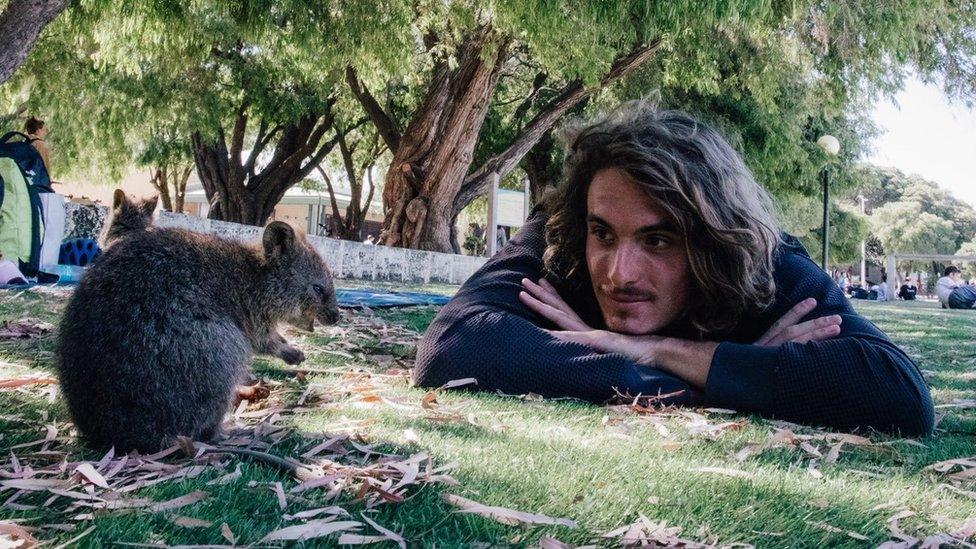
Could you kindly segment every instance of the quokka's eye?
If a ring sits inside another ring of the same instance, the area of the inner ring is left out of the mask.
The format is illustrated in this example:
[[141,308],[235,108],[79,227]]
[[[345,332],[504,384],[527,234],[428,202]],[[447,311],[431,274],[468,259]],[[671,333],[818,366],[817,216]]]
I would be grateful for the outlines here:
[[317,284],[313,284],[313,289],[317,295],[322,296],[326,295],[325,294],[325,290],[322,285]]

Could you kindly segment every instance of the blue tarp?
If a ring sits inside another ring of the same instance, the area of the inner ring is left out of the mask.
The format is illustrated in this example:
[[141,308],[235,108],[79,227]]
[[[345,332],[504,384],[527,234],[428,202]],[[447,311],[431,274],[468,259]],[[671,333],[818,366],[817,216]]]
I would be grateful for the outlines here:
[[[382,308],[425,305],[445,305],[451,298],[443,295],[418,292],[386,291],[375,289],[340,289],[335,290],[339,307],[354,308],[366,307],[373,308]],[[61,274],[65,277],[56,285],[71,285],[76,283],[76,278],[67,271]],[[38,284],[29,284],[27,285],[0,285],[0,289],[25,289]]]

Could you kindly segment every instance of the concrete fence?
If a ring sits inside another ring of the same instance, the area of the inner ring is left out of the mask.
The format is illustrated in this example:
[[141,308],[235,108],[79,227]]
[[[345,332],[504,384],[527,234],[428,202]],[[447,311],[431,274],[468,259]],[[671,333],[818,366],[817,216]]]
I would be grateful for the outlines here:
[[[336,278],[413,283],[436,283],[461,284],[486,262],[486,258],[388,247],[309,235],[308,240],[326,261]],[[162,227],[185,229],[248,243],[260,242],[262,228],[161,211],[157,213],[155,225]],[[65,238],[90,237],[98,234],[106,218],[106,208],[99,206],[81,206],[70,203],[66,205],[67,214]]]

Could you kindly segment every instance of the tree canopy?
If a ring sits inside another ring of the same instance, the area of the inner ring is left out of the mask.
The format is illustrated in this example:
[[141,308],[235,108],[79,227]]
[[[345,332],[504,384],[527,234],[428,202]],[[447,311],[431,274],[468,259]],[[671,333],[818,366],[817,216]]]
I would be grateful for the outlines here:
[[333,165],[342,165],[340,137],[349,125],[367,124],[390,157],[381,192],[386,214],[385,243],[446,251],[457,245],[452,223],[461,209],[486,191],[493,177],[504,178],[520,165],[535,186],[549,185],[558,173],[558,151],[550,133],[568,113],[590,114],[626,99],[653,95],[663,107],[685,109],[718,125],[745,157],[760,181],[783,200],[801,201],[818,193],[816,175],[829,161],[813,144],[819,135],[832,132],[844,143],[834,183],[838,191],[858,185],[852,167],[874,133],[866,115],[871,101],[898,88],[908,70],[941,82],[949,93],[967,100],[973,96],[974,9],[970,4],[922,0],[830,2],[773,2],[746,0],[655,2],[650,0],[549,2],[400,0],[319,2],[255,0],[229,3],[210,0],[102,0],[75,3],[47,29],[23,68],[0,89],[0,113],[26,109],[49,118],[58,167],[116,172],[137,159],[159,170],[165,162],[192,160],[217,217],[261,225],[288,188],[308,177],[331,154]]

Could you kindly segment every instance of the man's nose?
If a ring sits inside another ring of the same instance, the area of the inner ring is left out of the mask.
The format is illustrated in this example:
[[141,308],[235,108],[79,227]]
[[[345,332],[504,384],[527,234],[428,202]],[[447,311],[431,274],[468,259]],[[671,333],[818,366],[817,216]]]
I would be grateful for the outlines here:
[[637,281],[640,275],[639,255],[634,248],[626,243],[622,243],[614,250],[608,275],[609,281],[616,287],[625,287]]

